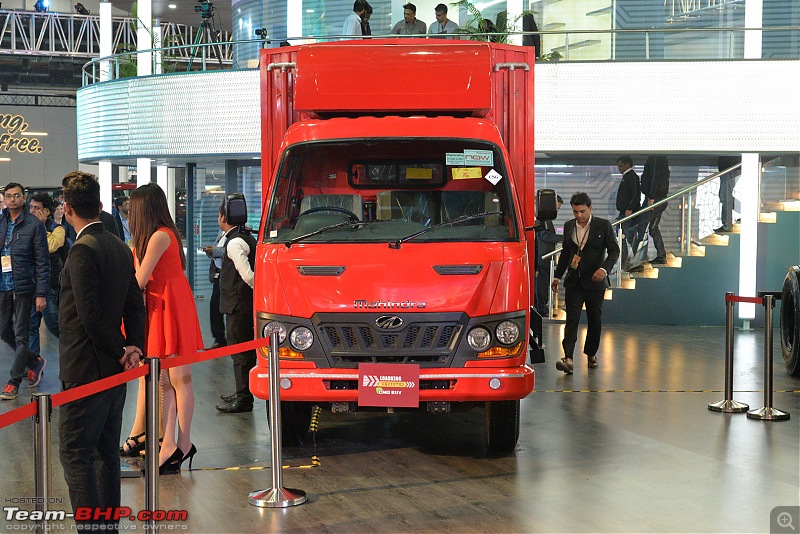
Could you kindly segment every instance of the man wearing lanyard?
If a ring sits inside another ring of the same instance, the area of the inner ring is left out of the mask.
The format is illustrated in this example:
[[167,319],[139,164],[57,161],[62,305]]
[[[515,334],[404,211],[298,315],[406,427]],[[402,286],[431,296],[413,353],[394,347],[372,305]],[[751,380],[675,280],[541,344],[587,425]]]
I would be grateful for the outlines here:
[[562,345],[565,356],[555,364],[557,369],[571,375],[573,371],[573,355],[582,306],[586,308],[588,327],[584,347],[588,368],[594,368],[598,366],[596,355],[599,345],[602,326],[602,308],[605,290],[608,286],[607,276],[620,255],[620,251],[610,221],[592,215],[591,200],[585,192],[578,192],[573,195],[570,201],[574,219],[565,223],[562,250],[554,275],[552,286],[554,292],[558,291],[559,281],[566,273],[564,284],[565,289],[566,323]]
[[[435,8],[435,13],[436,23],[429,26],[429,35],[438,34],[455,34],[460,27],[447,17],[448,9],[445,4],[438,4]],[[445,37],[451,39],[455,39],[458,37],[454,35],[451,37]]]

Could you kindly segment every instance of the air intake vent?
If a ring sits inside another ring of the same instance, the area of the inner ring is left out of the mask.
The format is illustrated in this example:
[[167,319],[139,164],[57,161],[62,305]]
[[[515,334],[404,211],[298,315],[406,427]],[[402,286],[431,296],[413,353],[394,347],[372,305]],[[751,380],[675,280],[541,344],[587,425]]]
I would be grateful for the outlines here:
[[479,264],[480,265],[438,265],[433,267],[436,272],[441,275],[472,275],[479,274],[482,270],[483,266]]
[[299,266],[297,269],[302,276],[339,276],[345,271],[346,267],[344,266]]

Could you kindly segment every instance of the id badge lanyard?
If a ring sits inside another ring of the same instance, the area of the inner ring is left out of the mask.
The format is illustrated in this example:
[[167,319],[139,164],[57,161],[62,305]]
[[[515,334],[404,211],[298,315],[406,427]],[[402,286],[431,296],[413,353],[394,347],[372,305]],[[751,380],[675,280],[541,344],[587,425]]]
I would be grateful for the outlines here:
[[575,237],[575,241],[578,245],[578,250],[573,256],[571,260],[570,268],[574,270],[578,269],[581,259],[581,254],[584,247],[586,243],[588,236],[590,232],[589,223],[587,223],[587,227],[585,232],[581,241],[579,243],[577,236],[578,222],[577,224],[577,220],[574,229]]

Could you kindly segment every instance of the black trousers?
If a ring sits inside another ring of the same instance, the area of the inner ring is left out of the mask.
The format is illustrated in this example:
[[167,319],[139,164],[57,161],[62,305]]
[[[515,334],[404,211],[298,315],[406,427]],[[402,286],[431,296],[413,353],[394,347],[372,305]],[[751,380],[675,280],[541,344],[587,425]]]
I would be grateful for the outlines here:
[[[60,458],[73,510],[82,506],[106,508],[120,506],[120,472],[119,447],[123,409],[126,396],[127,385],[123,384],[107,390],[63,405],[59,410],[59,430]],[[118,521],[108,520],[77,522],[78,530],[91,530],[91,524],[117,525]],[[68,390],[81,384],[63,383],[63,389]]]
[[602,327],[602,308],[605,290],[586,290],[577,285],[565,285],[566,324],[562,345],[566,358],[572,358],[577,339],[578,327],[582,308],[585,304],[588,328],[583,351],[589,357],[594,356],[598,351]]
[[226,339],[224,315],[220,311],[220,291],[219,280],[217,277],[212,283],[212,290],[209,313],[211,330],[215,343],[226,344]]
[[[255,350],[232,354],[236,394],[238,399],[253,402],[253,396],[249,389],[249,371],[256,365],[256,354]],[[253,316],[250,311],[251,307],[244,306],[241,313],[226,314],[227,344],[236,344],[253,340],[254,334]]]

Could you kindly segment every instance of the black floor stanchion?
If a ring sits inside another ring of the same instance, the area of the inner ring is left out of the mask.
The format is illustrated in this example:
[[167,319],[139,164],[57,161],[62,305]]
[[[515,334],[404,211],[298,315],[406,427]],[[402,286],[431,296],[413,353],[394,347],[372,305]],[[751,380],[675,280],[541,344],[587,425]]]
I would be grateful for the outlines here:
[[708,410],[726,413],[739,413],[747,411],[749,408],[748,404],[733,400],[733,365],[734,343],[733,320],[734,322],[734,303],[733,299],[734,293],[728,292],[726,295],[726,330],[725,353],[725,396],[724,400],[708,404]]
[[50,439],[52,406],[50,393],[34,393],[32,399],[36,406],[36,413],[34,417],[34,486],[35,510],[42,512],[42,519],[36,522],[36,529],[42,532],[48,530],[46,517],[51,493]]
[[765,406],[759,409],[747,411],[747,417],[751,419],[770,421],[790,420],[790,414],[777,409],[772,406],[773,396],[773,349],[772,320],[773,315],[772,311],[774,306],[774,295],[768,294],[763,297],[765,310],[764,375],[764,400]]
[[251,492],[248,497],[248,502],[252,505],[261,507],[282,508],[303,504],[307,498],[305,493],[301,490],[285,488],[282,485],[282,469],[280,393],[279,358],[279,329],[278,325],[273,325],[270,335],[269,356],[269,414],[271,446],[272,488]]

